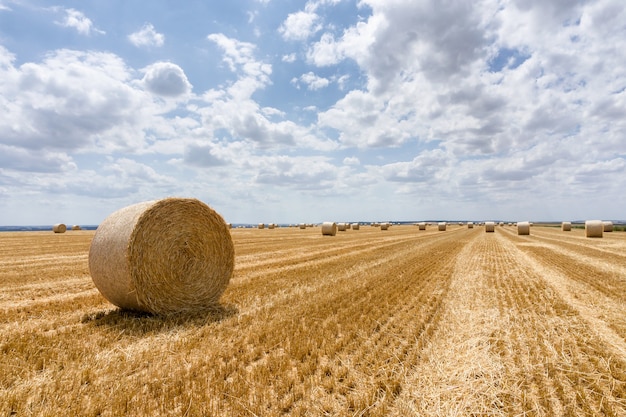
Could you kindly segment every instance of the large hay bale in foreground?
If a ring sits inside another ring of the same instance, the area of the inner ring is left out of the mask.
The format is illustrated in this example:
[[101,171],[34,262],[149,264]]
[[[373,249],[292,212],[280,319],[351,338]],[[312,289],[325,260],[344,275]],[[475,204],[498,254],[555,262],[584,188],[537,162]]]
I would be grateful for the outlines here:
[[488,222],[485,222],[485,231],[487,232],[491,232],[491,233],[495,232],[495,222],[490,221],[486,221]]
[[587,220],[585,223],[585,233],[586,237],[603,237],[603,233],[604,227],[602,220]]
[[613,232],[613,225],[612,221],[603,221],[603,232]]
[[561,225],[561,230],[564,231],[571,231],[571,226],[572,228],[571,222],[567,221],[563,221]]
[[139,203],[121,209],[108,216],[98,227],[89,249],[89,267],[92,278],[97,288],[107,300],[121,308],[154,313],[166,313],[201,310],[216,304],[229,282],[234,268],[234,245],[226,224],[222,217],[208,206],[197,199],[168,198],[162,200]]
[[66,225],[62,223],[58,223],[53,225],[52,229],[54,233],[65,233],[67,229],[67,227]]
[[526,221],[522,221],[524,222],[517,222],[517,229],[518,235],[530,235],[530,223]]
[[337,224],[334,222],[324,222],[321,227],[322,235],[331,236],[335,236],[337,231]]

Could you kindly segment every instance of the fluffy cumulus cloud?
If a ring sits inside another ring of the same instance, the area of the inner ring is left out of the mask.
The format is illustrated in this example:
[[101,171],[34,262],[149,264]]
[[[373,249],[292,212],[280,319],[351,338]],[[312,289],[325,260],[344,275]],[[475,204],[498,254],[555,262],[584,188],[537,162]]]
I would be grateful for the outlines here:
[[63,11],[65,15],[63,19],[59,24],[65,27],[71,28],[75,29],[79,33],[83,35],[89,35],[93,33],[105,34],[105,32],[94,27],[93,22],[82,12],[71,8]]
[[168,97],[177,97],[189,93],[192,87],[183,70],[178,65],[167,62],[158,62],[148,66],[145,70],[143,81],[148,91],[161,96]]
[[137,47],[159,47],[163,46],[166,37],[162,34],[157,32],[152,24],[146,23],[141,29],[129,35],[128,38],[131,43]]

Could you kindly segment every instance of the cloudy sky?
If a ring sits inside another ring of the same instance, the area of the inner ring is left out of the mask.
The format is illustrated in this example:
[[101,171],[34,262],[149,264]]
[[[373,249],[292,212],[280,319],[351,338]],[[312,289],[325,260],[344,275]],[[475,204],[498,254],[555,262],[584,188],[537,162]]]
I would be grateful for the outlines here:
[[622,0],[481,0],[318,0],[146,1],[128,0],[87,1],[0,0],[0,225],[98,224],[110,213],[132,203],[171,196],[201,198],[232,223],[451,219],[569,220],[626,219],[626,9]]

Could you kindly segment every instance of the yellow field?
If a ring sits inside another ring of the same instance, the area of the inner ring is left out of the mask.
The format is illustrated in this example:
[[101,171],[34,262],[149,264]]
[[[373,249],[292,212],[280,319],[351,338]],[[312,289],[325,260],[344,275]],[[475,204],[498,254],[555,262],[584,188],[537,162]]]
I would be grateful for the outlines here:
[[323,237],[318,229],[232,229],[236,252],[236,270],[219,308],[202,314],[158,317],[121,312],[101,297],[88,274],[88,248],[94,232],[72,231],[62,234],[28,232],[0,233],[0,415],[159,416],[230,416],[323,415],[336,416],[444,416],[489,415],[524,416],[593,415],[626,416],[626,232],[605,233],[603,239],[586,239],[582,230],[563,232],[556,228],[532,227],[530,236],[518,236],[514,227],[496,227],[496,233],[456,226],[440,233],[434,225],[424,232],[413,226],[392,226],[387,232],[367,226],[358,231],[338,232],[336,237]]

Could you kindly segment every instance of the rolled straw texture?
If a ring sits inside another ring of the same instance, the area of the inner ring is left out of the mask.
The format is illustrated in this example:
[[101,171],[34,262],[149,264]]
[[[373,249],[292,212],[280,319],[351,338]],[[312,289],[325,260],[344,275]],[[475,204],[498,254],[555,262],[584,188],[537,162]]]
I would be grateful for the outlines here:
[[438,231],[446,231],[446,227],[447,223],[445,222],[439,222],[438,225]]
[[388,222],[384,222],[386,223],[381,223],[380,226],[381,230],[388,230],[390,225]]
[[93,238],[89,252],[89,268],[94,283],[103,296],[112,303],[122,308],[159,314],[186,311],[202,310],[215,304],[229,283],[234,267],[234,245],[226,223],[220,215],[205,204],[195,199],[168,198],[162,200],[143,202],[123,208],[109,215],[99,226]]
[[347,223],[337,223],[337,230],[340,231],[346,231],[348,226]]
[[613,232],[613,225],[612,221],[603,221],[603,231],[606,232]]
[[495,222],[494,222],[489,221],[485,222],[485,231],[488,232],[495,232]]
[[351,226],[352,230],[360,230],[360,224],[358,223],[353,223]]
[[586,237],[603,237],[603,233],[604,227],[602,220],[587,220],[585,223],[585,233]]
[[474,227],[474,223],[472,222],[468,222],[467,225],[468,229],[470,229]]
[[425,222],[421,222],[418,224],[419,230],[426,230],[426,224]]
[[54,233],[65,233],[67,229],[67,227],[66,225],[62,223],[54,224],[52,229]]
[[530,223],[526,221],[522,222],[517,222],[517,229],[518,235],[530,235]]
[[571,231],[571,222],[567,221],[563,221],[561,227],[562,231]]
[[321,227],[322,235],[335,236],[337,231],[337,224],[334,222],[324,222]]
[[71,228],[71,230],[82,230],[81,226],[77,225],[73,225]]

